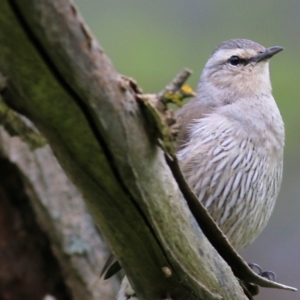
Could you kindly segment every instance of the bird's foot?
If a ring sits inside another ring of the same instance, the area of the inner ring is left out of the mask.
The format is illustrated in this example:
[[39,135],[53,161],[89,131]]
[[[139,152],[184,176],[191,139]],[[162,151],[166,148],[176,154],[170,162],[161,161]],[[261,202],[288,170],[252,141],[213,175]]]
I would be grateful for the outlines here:
[[276,281],[276,274],[272,271],[262,271],[261,267],[258,264],[254,263],[248,263],[248,266],[255,272],[259,275],[271,281]]

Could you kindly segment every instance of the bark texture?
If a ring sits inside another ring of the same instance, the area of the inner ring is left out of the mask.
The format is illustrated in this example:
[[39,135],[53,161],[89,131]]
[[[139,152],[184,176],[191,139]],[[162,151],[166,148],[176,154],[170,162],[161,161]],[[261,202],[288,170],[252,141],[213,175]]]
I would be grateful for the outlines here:
[[110,253],[90,215],[79,192],[66,176],[48,146],[32,151],[29,146],[17,137],[11,138],[2,128],[0,134],[0,147],[1,151],[0,166],[0,248],[0,299],[42,299],[47,295],[51,295],[58,299],[99,299],[108,300],[113,299],[119,286],[118,278],[113,278],[109,281],[100,280],[99,276],[103,263]]

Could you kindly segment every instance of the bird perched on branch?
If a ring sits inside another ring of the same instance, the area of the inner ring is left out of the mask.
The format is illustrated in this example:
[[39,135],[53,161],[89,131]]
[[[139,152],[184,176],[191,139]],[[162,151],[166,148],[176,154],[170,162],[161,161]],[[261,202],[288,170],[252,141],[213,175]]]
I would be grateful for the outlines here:
[[[183,174],[187,182],[198,198],[203,204],[237,251],[243,249],[253,242],[268,222],[271,214],[281,185],[283,162],[284,134],[284,126],[280,113],[273,97],[269,73],[269,59],[284,48],[278,46],[266,48],[252,41],[244,39],[233,39],[223,43],[215,49],[205,66],[200,79],[197,90],[197,96],[175,113],[180,127],[177,157]],[[117,299],[135,299],[127,281],[123,284]]]
[[177,119],[180,126],[178,158],[182,172],[188,184],[222,230],[236,250],[244,249],[256,238],[265,226],[272,212],[281,184],[283,161],[284,135],[284,126],[280,113],[273,97],[269,73],[269,59],[275,54],[281,51],[282,47],[277,47],[266,48],[252,41],[243,39],[237,39],[224,42],[214,50],[202,73],[197,90],[198,96],[192,100],[177,112]]

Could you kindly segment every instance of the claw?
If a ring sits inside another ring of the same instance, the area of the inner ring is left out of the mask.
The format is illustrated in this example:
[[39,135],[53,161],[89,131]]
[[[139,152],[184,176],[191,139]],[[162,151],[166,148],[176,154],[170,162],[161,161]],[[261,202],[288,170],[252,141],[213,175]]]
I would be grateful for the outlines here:
[[248,266],[255,272],[259,275],[271,281],[276,281],[276,274],[272,271],[262,271],[261,267],[258,264],[254,263],[248,263]]
[[274,282],[276,281],[276,274],[272,271],[265,271],[260,274],[261,276],[266,278],[271,281],[275,281]]
[[263,274],[262,273],[262,270],[260,266],[258,264],[254,263],[248,263],[248,266],[255,272],[259,275]]

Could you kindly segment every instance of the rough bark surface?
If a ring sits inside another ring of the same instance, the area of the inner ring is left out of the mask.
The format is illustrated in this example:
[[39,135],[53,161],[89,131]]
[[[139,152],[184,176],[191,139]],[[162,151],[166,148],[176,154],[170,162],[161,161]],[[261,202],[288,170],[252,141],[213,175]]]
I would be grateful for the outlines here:
[[29,146],[17,137],[11,138],[4,129],[0,129],[0,149],[1,153],[0,166],[0,222],[0,241],[1,247],[0,254],[0,295],[5,299],[42,299],[47,295],[51,295],[58,299],[101,299],[106,300],[113,299],[119,285],[117,278],[113,278],[109,281],[100,280],[99,276],[103,263],[109,254],[109,251],[94,223],[79,192],[66,176],[48,146],[32,151]]
[[67,289],[59,266],[51,250],[49,240],[37,223],[26,191],[28,188],[24,182],[20,172],[17,167],[3,157],[0,160],[0,248],[0,291],[1,299],[42,299],[47,295],[52,295],[58,299],[71,299]]

